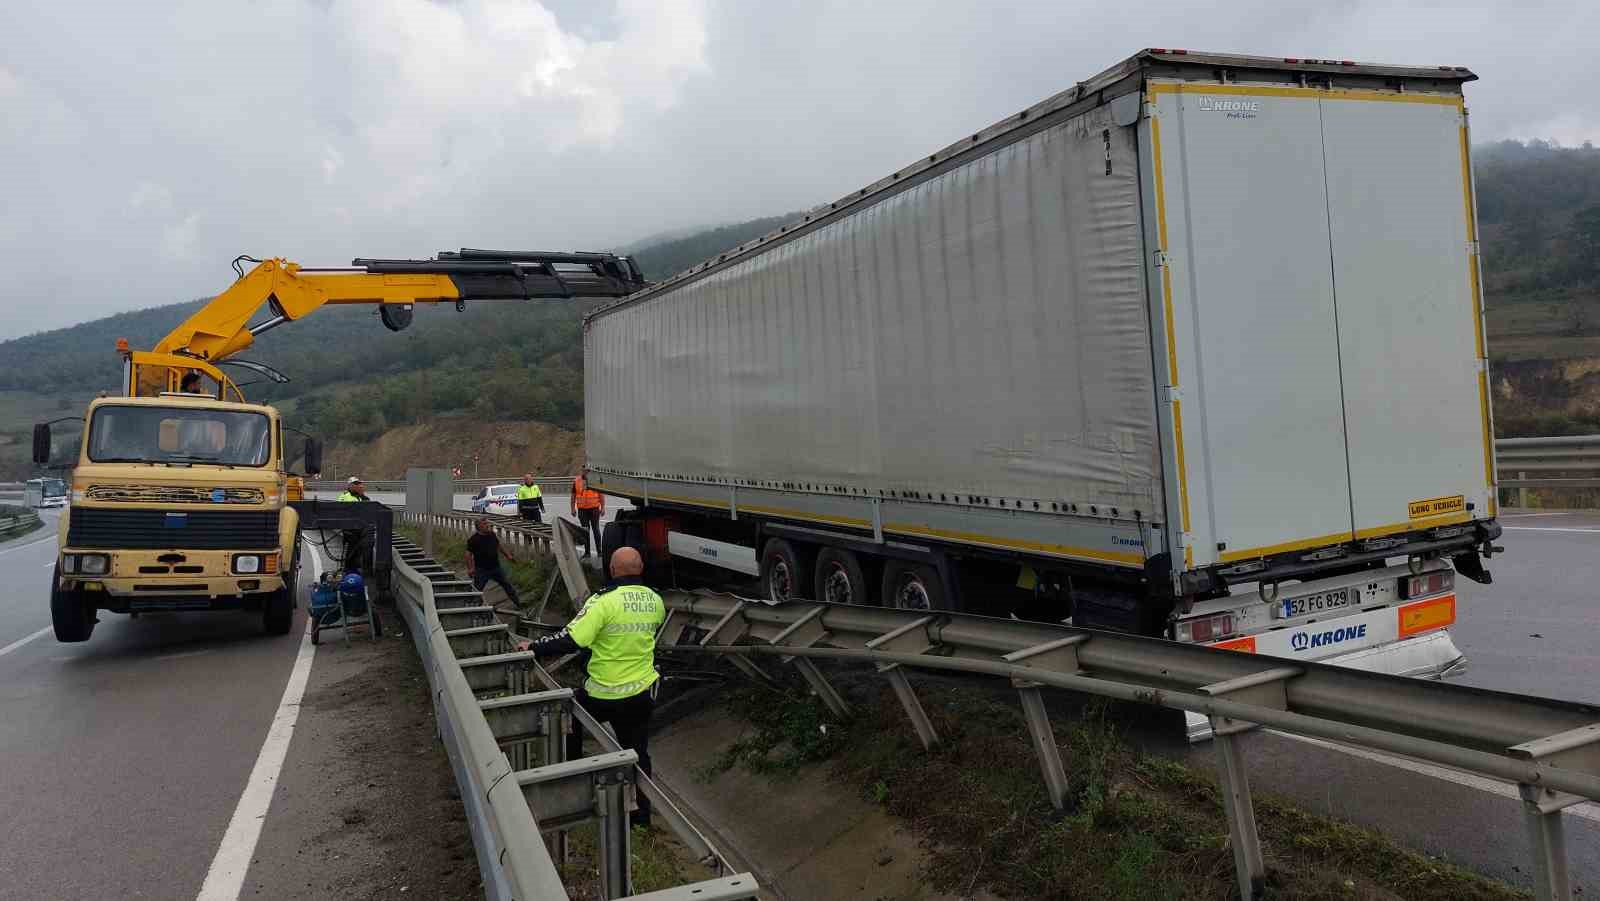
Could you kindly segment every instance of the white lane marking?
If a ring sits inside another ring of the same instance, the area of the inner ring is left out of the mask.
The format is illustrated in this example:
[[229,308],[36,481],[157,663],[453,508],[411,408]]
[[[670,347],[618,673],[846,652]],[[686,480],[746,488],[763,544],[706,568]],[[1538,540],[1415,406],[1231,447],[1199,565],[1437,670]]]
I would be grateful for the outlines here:
[[[1297,735],[1272,729],[1264,729],[1267,733],[1343,753],[1362,759],[1387,765],[1510,799],[1521,801],[1520,793],[1512,785],[1466,772],[1404,757],[1354,747],[1317,738]],[[1591,801],[1566,808],[1565,812],[1573,816],[1600,823],[1600,806]]]
[[1570,533],[1595,533],[1600,532],[1600,528],[1572,528],[1550,527],[1530,527],[1506,526],[1502,528],[1507,531],[1559,532]]
[[4,656],[45,635],[51,632],[54,627],[45,627],[19,640],[0,648],[0,656]]
[[[310,622],[308,618],[294,665],[263,745],[197,897],[197,901],[237,901],[241,893],[275,790],[289,747],[314,658],[315,647],[310,640]],[[320,578],[321,564],[312,548],[313,572]]]
[[56,561],[52,559],[43,563],[42,565],[48,567],[52,567],[56,565]]
[[1585,511],[1560,511],[1556,512],[1534,513],[1510,514],[1503,514],[1500,518],[1504,519],[1515,518],[1523,518],[1574,515],[1579,512],[1587,512]]
[[57,536],[53,535],[46,538],[39,539],[29,543],[9,548],[0,549],[0,555],[9,553],[50,542],[54,542]]

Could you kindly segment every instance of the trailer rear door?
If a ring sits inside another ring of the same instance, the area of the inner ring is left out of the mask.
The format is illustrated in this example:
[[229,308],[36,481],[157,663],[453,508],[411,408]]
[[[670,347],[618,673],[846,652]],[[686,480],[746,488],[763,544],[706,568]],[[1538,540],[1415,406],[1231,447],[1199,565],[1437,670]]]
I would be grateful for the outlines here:
[[1492,514],[1492,463],[1487,425],[1487,375],[1478,292],[1464,116],[1455,98],[1420,94],[1405,100],[1326,99],[1321,103],[1353,511],[1356,535],[1365,538],[1467,520],[1469,503],[1479,516]]
[[1174,306],[1187,490],[1191,493],[1191,528],[1195,564],[1241,559],[1349,539],[1352,528],[1339,377],[1339,358],[1318,101],[1315,97],[1182,92],[1157,95],[1164,133],[1159,150]]
[[1150,128],[1160,234],[1173,301],[1163,319],[1172,335],[1182,416],[1175,415],[1193,565],[1236,561],[1456,522],[1491,514],[1492,482],[1484,356],[1463,114],[1458,96],[1322,90],[1284,86],[1157,83],[1151,85],[1157,120]]

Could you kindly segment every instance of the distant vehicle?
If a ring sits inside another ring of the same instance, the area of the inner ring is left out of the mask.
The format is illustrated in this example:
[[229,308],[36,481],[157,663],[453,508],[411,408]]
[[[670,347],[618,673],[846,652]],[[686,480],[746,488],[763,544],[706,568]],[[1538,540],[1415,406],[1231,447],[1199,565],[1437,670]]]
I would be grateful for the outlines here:
[[517,515],[516,486],[515,482],[484,487],[473,497],[470,507],[471,513],[502,515]]
[[67,487],[64,480],[56,478],[43,478],[26,481],[24,488],[24,501],[26,506],[37,509],[67,506],[68,500]]

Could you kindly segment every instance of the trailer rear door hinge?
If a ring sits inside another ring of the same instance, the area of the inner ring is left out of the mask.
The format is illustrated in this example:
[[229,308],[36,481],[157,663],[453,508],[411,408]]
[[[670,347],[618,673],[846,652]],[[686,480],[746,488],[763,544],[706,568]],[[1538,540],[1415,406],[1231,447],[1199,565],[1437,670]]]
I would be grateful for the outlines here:
[[1159,268],[1167,268],[1170,264],[1169,255],[1167,251],[1158,249],[1155,253],[1155,265]]
[[1181,390],[1178,386],[1161,386],[1160,391],[1163,402],[1169,404],[1182,399]]

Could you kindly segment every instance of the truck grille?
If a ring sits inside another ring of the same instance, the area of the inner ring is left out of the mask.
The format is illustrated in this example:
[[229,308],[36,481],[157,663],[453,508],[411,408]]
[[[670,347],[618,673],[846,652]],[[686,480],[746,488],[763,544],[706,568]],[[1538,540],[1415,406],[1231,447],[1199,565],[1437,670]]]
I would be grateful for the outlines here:
[[75,507],[70,512],[68,546],[76,548],[140,549],[180,548],[193,549],[261,549],[277,547],[279,511],[198,511],[183,513],[159,510],[115,510]]
[[[138,503],[261,504],[265,495],[261,489],[237,487],[227,488],[215,488],[184,486],[148,486],[92,485],[86,490],[85,497],[92,501]],[[213,497],[216,491],[222,492],[220,501]]]

